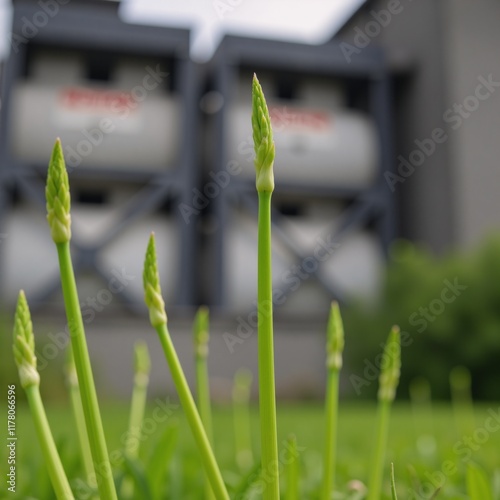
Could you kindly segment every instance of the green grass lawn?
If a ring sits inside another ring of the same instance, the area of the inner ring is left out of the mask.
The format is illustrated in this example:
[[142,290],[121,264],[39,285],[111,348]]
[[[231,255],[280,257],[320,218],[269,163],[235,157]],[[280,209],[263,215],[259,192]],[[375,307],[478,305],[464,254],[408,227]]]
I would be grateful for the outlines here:
[[[495,404],[477,406],[474,427],[458,432],[451,406],[443,404],[434,406],[431,414],[422,412],[415,416],[407,404],[396,404],[391,419],[391,430],[387,463],[394,462],[399,499],[430,498],[437,486],[444,485],[437,498],[459,499],[466,498],[465,470],[471,460],[484,468],[496,489],[496,498],[500,498],[500,453],[500,431],[500,407]],[[143,431],[142,456],[147,457],[168,427],[173,454],[166,475],[170,493],[163,498],[203,499],[203,474],[194,443],[180,408],[164,401],[160,403],[150,402]],[[363,498],[355,490],[362,487],[356,480],[366,483],[370,462],[372,444],[374,436],[375,405],[355,403],[341,403],[339,431],[337,498]],[[323,430],[324,424],[322,407],[318,404],[293,404],[283,403],[278,406],[280,460],[287,462],[287,451],[283,450],[286,437],[292,432],[296,435],[299,447],[302,484],[302,499],[316,498],[322,472]],[[28,410],[20,405],[17,410],[17,495],[9,494],[6,498],[53,498]],[[243,480],[234,460],[234,429],[231,408],[217,407],[214,416],[215,450],[226,481],[232,489]],[[71,414],[63,405],[48,407],[48,416],[70,480],[79,476],[78,446]],[[109,451],[113,458],[122,447],[128,421],[128,407],[122,403],[103,405],[102,410]],[[258,415],[255,407],[251,413],[256,457],[258,455]],[[388,499],[390,493],[387,467],[384,491]],[[2,472],[6,463],[6,457],[2,457]]]

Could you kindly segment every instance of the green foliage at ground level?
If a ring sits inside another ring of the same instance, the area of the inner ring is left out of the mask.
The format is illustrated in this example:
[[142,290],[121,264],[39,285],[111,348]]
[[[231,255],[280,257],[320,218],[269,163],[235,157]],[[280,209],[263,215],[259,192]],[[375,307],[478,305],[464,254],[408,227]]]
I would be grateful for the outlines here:
[[[458,422],[459,431],[455,426],[456,416],[449,405],[439,404],[432,408],[418,409],[416,415],[407,404],[396,403],[392,417],[384,485],[384,499],[391,499],[390,482],[390,462],[394,462],[398,498],[409,499],[430,498],[438,486],[443,487],[436,499],[467,499],[467,468],[474,463],[487,472],[487,477],[496,498],[500,498],[500,404],[482,405],[476,408],[475,423],[466,428]],[[203,499],[204,484],[200,460],[187,424],[175,400],[150,401],[143,430],[143,446],[141,454],[146,460],[169,426],[174,429],[165,442],[171,444],[172,457],[168,463],[165,478],[168,491],[162,499]],[[375,425],[375,404],[341,402],[339,428],[337,490],[339,499],[360,499],[368,477]],[[284,468],[289,457],[285,448],[288,435],[293,432],[296,436],[300,454],[301,498],[313,500],[318,497],[322,474],[324,415],[322,406],[316,404],[304,405],[278,404],[278,439],[280,450],[280,468]],[[26,407],[20,404],[17,409],[16,429],[17,435],[17,495],[10,495],[6,498],[36,498],[42,500],[52,498],[48,476],[44,468],[30,415]],[[232,409],[218,407],[214,412],[215,451],[225,479],[233,493],[243,478],[235,462]],[[80,472],[76,434],[69,407],[62,405],[48,407],[48,416],[67,472],[73,485]],[[128,410],[126,404],[106,404],[101,407],[110,454],[122,449],[127,428]],[[259,444],[257,408],[252,409],[252,426],[255,451],[257,457]],[[2,449],[1,462],[3,471],[7,462]],[[5,490],[2,484],[0,498]]]
[[[375,305],[358,304],[345,306],[342,311],[346,336],[345,369],[369,381],[373,376],[373,367],[378,368],[377,357],[381,350],[381,344],[392,325],[398,325],[402,333],[402,371],[398,396],[407,396],[410,382],[414,377],[421,376],[427,378],[431,384],[433,396],[439,398],[449,398],[449,373],[456,365],[465,365],[472,373],[472,391],[475,398],[495,400],[498,396],[500,340],[500,235],[492,235],[475,250],[447,255],[437,258],[430,253],[407,242],[398,242],[393,248],[382,294]],[[366,384],[356,391],[357,396],[374,397],[378,384]]]

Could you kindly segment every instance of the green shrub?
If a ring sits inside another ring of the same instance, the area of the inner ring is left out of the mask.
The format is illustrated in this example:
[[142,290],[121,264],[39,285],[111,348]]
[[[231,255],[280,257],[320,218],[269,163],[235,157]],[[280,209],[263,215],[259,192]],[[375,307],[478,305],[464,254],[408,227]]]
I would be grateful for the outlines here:
[[402,357],[405,367],[401,381],[401,395],[407,395],[409,381],[417,375],[429,378],[433,392],[433,397],[449,398],[449,372],[455,365],[465,365],[471,370],[474,396],[481,399],[492,399],[497,396],[496,379],[500,371],[498,360],[500,353],[500,248],[500,234],[489,238],[475,251],[465,254],[450,254],[441,258],[433,257],[430,253],[407,242],[398,242],[393,246],[381,298],[376,306],[357,303],[347,308],[344,313],[346,328],[355,339],[346,351],[347,368],[351,371],[348,385],[352,393],[365,397],[372,397],[376,390],[374,371],[381,365],[377,357],[384,334],[394,323],[401,326]]

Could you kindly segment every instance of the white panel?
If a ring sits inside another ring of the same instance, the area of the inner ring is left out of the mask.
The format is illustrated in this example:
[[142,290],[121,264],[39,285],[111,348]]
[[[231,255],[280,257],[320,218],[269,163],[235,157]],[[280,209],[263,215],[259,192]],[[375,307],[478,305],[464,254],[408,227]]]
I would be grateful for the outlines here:
[[39,207],[24,206],[8,212],[5,221],[5,230],[7,236],[2,243],[2,270],[3,274],[2,285],[5,296],[10,303],[15,303],[20,289],[24,289],[29,301],[29,297],[40,292],[50,278],[58,273],[58,264],[56,248],[50,237],[50,231],[45,216],[45,210]]
[[[301,264],[277,238],[273,237],[273,290],[287,290],[289,286],[293,288],[282,300],[282,308],[294,313],[304,313],[324,310],[332,299],[324,288],[316,282],[310,271],[317,266],[323,276],[349,297],[363,297],[367,299],[374,299],[380,290],[384,260],[380,246],[375,237],[366,231],[356,231],[342,239],[339,246],[333,246],[331,223],[339,212],[322,206],[323,217],[307,215],[287,218],[283,228],[304,255],[317,255],[314,260],[310,259]],[[243,311],[253,308],[256,298],[257,250],[257,228],[254,218],[239,212],[234,214],[226,239],[225,256],[226,297],[230,306]],[[332,249],[330,254],[328,248]]]
[[[275,177],[277,185],[282,181],[333,186],[365,187],[371,183],[375,177],[379,154],[377,134],[373,122],[362,113],[345,110],[330,110],[302,104],[292,104],[288,101],[271,101],[269,105],[273,126],[274,138],[276,146]],[[228,112],[228,159],[237,161],[242,167],[241,177],[251,178],[255,176],[253,161],[253,146],[251,128],[251,107],[248,103],[232,107]]]
[[133,93],[104,86],[55,86],[21,82],[14,88],[12,99],[13,153],[22,160],[43,163],[48,161],[55,138],[61,137],[68,166],[75,168],[88,166],[127,169],[165,169],[172,165],[177,158],[179,139],[179,109],[176,101],[169,97],[145,93]]
[[[43,209],[24,206],[10,211],[6,218],[5,232],[7,236],[2,242],[2,252],[4,277],[2,283],[8,302],[14,303],[20,288],[25,290],[28,297],[41,293],[54,276],[59,276],[57,254],[56,248],[50,237],[50,233]],[[166,303],[172,302],[176,291],[179,267],[179,239],[173,218],[161,215],[150,215],[136,220],[103,250],[100,256],[100,265],[105,272],[111,275],[124,271],[126,275],[135,277],[126,283],[126,292],[138,302],[143,304],[142,270],[145,252],[150,233],[154,231],[156,236],[160,278]],[[73,203],[72,208],[72,228],[73,238],[88,245],[94,244],[116,224],[120,209],[112,205],[101,206]],[[80,300],[84,303],[87,297],[94,297],[98,291],[108,285],[95,275],[86,274],[77,276]]]

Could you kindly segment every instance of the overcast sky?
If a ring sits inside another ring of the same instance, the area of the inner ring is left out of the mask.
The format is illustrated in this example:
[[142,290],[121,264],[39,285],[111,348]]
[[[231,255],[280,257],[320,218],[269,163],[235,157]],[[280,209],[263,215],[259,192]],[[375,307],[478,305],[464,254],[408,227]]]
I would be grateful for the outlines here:
[[130,0],[123,3],[122,12],[127,19],[157,24],[191,26],[193,30],[192,53],[195,59],[208,59],[225,32],[289,40],[301,41],[307,43],[321,43],[329,39],[348,17],[365,0],[211,0]]
[[[120,13],[127,21],[169,26],[191,27],[193,31],[192,54],[196,60],[205,60],[209,58],[219,42],[224,32],[298,41],[306,43],[321,43],[329,39],[351,13],[365,1],[362,0],[140,0],[123,0]],[[10,14],[10,0],[0,0],[0,57],[4,58],[8,51],[9,42]]]

